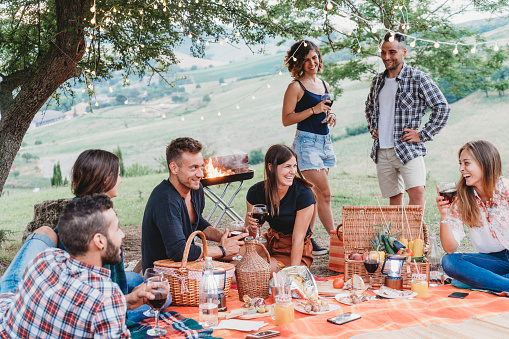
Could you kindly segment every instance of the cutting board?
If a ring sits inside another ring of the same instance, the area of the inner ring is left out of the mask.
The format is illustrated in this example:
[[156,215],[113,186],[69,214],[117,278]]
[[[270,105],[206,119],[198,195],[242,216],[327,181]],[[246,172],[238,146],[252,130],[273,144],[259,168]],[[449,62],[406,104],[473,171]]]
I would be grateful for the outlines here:
[[325,281],[316,281],[316,282],[318,289],[318,294],[321,295],[335,295],[339,293],[341,293],[344,291],[341,289],[335,289],[333,286],[333,280],[329,280]]

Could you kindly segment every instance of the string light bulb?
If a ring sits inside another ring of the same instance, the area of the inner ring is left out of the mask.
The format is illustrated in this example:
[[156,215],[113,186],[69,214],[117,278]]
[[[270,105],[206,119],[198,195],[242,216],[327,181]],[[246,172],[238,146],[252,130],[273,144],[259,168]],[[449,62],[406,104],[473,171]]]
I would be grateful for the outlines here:
[[499,47],[497,43],[496,43],[494,47],[494,51],[496,52],[499,51]]
[[219,41],[220,45],[223,45],[223,42],[220,38]]
[[392,31],[391,34],[391,35],[388,40],[390,41],[388,42],[393,42],[394,40],[394,35]]
[[82,89],[82,93],[84,93],[86,90],[87,89]]
[[202,43],[201,42],[199,38],[198,38],[196,42],[198,44]]
[[251,99],[252,97],[252,100],[255,100],[255,95],[252,95]]
[[307,42],[305,40],[303,44],[305,48],[306,46],[307,48]]
[[90,83],[87,87],[91,90],[93,90],[93,85],[91,84]]
[[181,121],[185,121],[185,119],[182,115],[181,120]]
[[267,84],[267,88],[270,89],[271,88],[270,84]]
[[378,47],[378,53],[381,53],[382,51],[380,47]]
[[282,76],[282,71],[280,70],[278,74],[281,76]]
[[202,115],[200,119],[203,121],[204,120],[204,116]]
[[292,58],[294,62],[297,62],[297,58],[293,56]]
[[[142,110],[142,112],[145,112],[146,111],[145,106]],[[164,120],[165,116],[163,113],[163,118]]]
[[143,28],[143,27],[140,23],[139,28],[141,31]]
[[240,32],[238,30],[236,33],[236,36],[240,36]]
[[109,92],[112,93],[113,93],[113,87],[111,86],[109,86]]
[[188,37],[191,38],[192,38],[192,33],[189,33]]
[[90,24],[95,24],[96,22],[96,21],[95,17],[93,17],[90,22],[92,23]]
[[140,47],[143,48],[146,46],[144,44],[140,44]]
[[440,47],[440,43],[439,42],[435,42],[434,45],[434,47],[438,49]]
[[456,45],[453,51],[453,54],[456,55],[459,53],[458,48],[458,46]]
[[250,21],[249,23],[250,27],[253,27],[254,26],[254,22]]
[[94,6],[91,7],[90,10],[93,14],[94,13],[96,12],[96,8],[94,3]]
[[416,39],[414,39],[410,44],[410,45],[413,49],[416,45]]
[[126,99],[124,103],[126,106],[128,103],[128,99]]
[[225,37],[224,41],[226,42],[224,43],[228,43],[228,37]]
[[209,41],[207,39],[206,44],[206,46],[209,46]]
[[372,27],[371,31],[373,34],[377,33],[377,28],[376,27]]
[[219,110],[217,114],[219,116],[221,116],[221,112]]
[[95,76],[96,74],[95,70],[91,71],[91,74]]
[[326,7],[329,11],[330,10],[333,8],[333,3],[332,5],[331,1],[329,1]]
[[476,52],[476,45],[475,45],[471,48],[470,52],[473,54],[477,53]]
[[140,65],[136,62],[134,62],[134,65],[136,66]]
[[100,105],[99,104],[96,100],[95,105],[96,107]]
[[236,108],[237,110],[241,108],[240,107],[237,103]]
[[153,7],[155,9],[159,8],[158,7],[156,2]]

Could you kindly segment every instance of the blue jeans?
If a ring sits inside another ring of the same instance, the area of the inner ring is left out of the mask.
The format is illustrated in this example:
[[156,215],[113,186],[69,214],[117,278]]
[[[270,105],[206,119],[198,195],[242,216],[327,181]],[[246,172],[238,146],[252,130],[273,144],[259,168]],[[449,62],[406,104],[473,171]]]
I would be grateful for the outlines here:
[[12,292],[16,292],[19,283],[23,278],[24,272],[30,262],[36,258],[40,253],[48,248],[52,248],[55,247],[53,241],[47,235],[40,233],[34,233],[28,237],[23,245],[9,266],[0,280],[0,294]]
[[455,253],[445,255],[442,259],[442,264],[445,272],[451,277],[456,279],[461,282],[478,289],[485,289],[498,292],[503,291],[509,291],[509,250],[503,250],[503,251],[491,253]]

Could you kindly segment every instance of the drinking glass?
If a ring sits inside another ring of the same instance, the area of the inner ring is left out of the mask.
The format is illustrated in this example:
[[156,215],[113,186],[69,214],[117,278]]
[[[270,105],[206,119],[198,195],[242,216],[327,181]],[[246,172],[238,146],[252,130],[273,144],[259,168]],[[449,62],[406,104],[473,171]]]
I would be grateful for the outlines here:
[[[157,271],[153,268],[147,268],[144,273],[144,281],[147,282],[149,278],[156,276],[163,278],[164,277],[162,272],[158,271]],[[147,317],[151,317],[155,316],[155,313],[153,309],[151,308],[142,313]]]
[[[237,229],[244,227],[245,225],[244,221],[240,221],[236,220],[237,221],[232,221],[230,224],[231,235],[234,236],[238,235],[242,233],[241,231],[237,231]],[[232,260],[236,261],[240,261],[243,257],[244,256],[240,255],[240,250],[239,253],[237,255],[232,258]]]
[[266,239],[261,236],[262,235],[261,231],[261,227],[265,221],[268,215],[268,213],[267,206],[263,204],[257,204],[253,206],[252,213],[253,218],[257,219],[258,221],[257,236],[256,240],[260,243],[265,243]]
[[369,277],[369,283],[368,290],[373,290],[372,281],[372,277],[374,273],[375,273],[379,266],[379,253],[375,253],[365,252],[363,256],[364,260],[364,264],[365,268],[368,273]]
[[166,334],[166,330],[160,328],[158,324],[160,309],[165,303],[168,297],[169,293],[169,286],[168,281],[166,278],[159,276],[153,276],[148,279],[146,283],[146,291],[147,291],[155,295],[155,300],[148,299],[150,306],[154,309],[155,313],[155,327],[147,331],[147,334],[151,336],[160,336]]
[[[446,201],[450,204],[454,201],[455,201],[457,193],[456,183],[452,182],[440,182],[439,185],[439,192],[440,196],[444,197],[444,201]],[[451,222],[450,221],[448,216],[448,218],[442,222],[447,223]]]
[[[331,93],[327,93],[321,96],[321,101],[327,100],[332,101],[329,103],[324,103],[328,106],[331,107],[333,103],[333,94]],[[326,119],[328,115],[328,113],[327,112],[326,117],[321,123],[327,123],[327,121]]]

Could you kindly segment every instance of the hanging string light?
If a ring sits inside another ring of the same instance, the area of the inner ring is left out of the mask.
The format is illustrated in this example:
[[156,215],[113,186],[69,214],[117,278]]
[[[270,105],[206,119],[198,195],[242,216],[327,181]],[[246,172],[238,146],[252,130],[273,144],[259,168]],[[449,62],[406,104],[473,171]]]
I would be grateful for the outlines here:
[[459,53],[458,48],[458,46],[456,45],[453,51],[453,54],[456,55]]

